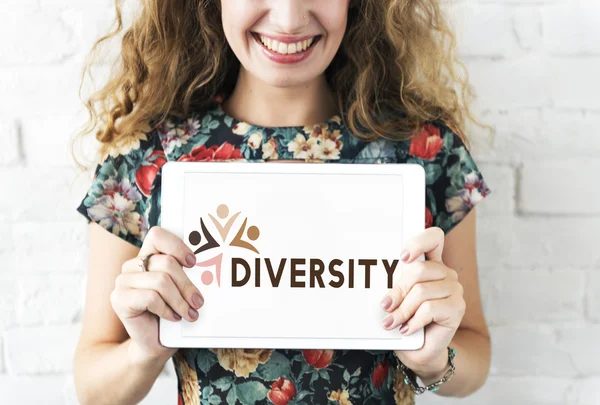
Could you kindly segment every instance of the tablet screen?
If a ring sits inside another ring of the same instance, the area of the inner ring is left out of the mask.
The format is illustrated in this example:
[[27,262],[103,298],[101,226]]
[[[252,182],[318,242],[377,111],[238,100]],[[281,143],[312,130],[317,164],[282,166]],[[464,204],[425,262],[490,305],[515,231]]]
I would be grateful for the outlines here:
[[403,243],[402,210],[403,189],[402,174],[351,174],[193,172],[184,174],[183,239],[196,254],[198,264],[185,272],[205,296],[205,304],[196,323],[182,322],[181,335],[194,337],[291,338],[398,339],[398,334],[382,329],[381,322],[384,314],[379,304],[387,289],[400,276],[401,266],[398,259]]

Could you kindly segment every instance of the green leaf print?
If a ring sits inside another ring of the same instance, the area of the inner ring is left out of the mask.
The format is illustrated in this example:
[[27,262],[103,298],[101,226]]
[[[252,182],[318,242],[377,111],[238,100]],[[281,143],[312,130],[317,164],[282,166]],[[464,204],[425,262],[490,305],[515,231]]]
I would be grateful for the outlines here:
[[268,381],[272,381],[276,380],[280,377],[288,377],[291,371],[291,366],[290,362],[281,352],[273,351],[270,358],[267,362],[259,365],[254,373],[262,379]]
[[447,169],[447,173],[448,177],[452,177],[457,175],[456,174],[460,173],[461,166],[460,168],[460,162],[458,162],[456,163]]
[[327,370],[323,369],[319,372],[320,377],[329,382],[330,382],[330,378]]
[[206,115],[203,119],[201,125],[200,132],[203,133],[210,133],[210,130],[217,128],[219,124],[218,125],[218,120],[212,120],[210,115]]
[[208,403],[213,405],[222,403],[221,402],[221,398],[219,396],[215,395],[211,395],[208,400]]
[[211,386],[207,386],[203,388],[202,393],[202,397],[206,397],[210,396],[213,392],[213,388]]
[[120,165],[118,170],[118,174],[117,174],[119,179],[123,179],[125,178],[129,179],[128,174],[128,169],[127,165]]
[[233,378],[229,377],[223,377],[211,383],[216,388],[222,391],[224,391],[228,390],[231,385],[233,381]]
[[441,166],[437,164],[429,164],[424,166],[426,177],[426,185],[431,185],[437,181],[437,180],[440,176],[442,172]]
[[104,180],[115,175],[116,174],[116,170],[114,165],[114,161],[112,157],[108,157],[105,161],[101,166],[99,172],[97,176],[98,179],[103,181]]
[[268,390],[262,383],[255,381],[248,381],[250,382],[245,382],[238,385],[235,385],[236,393],[238,399],[242,405],[254,405],[258,401],[260,401],[266,398]]
[[346,383],[347,384],[348,384],[350,377],[350,375],[348,371],[346,370],[344,370],[343,374],[343,378]]
[[297,393],[294,399],[297,401],[299,401],[301,400],[308,395],[309,395],[313,394],[309,391],[304,390]]
[[227,402],[228,405],[235,405],[237,400],[237,396],[236,393],[235,388],[232,388],[228,393],[226,398]]
[[449,198],[456,196],[456,195],[458,191],[456,187],[457,186],[451,185],[446,188],[446,197]]
[[211,367],[218,362],[218,360],[215,354],[209,350],[199,351],[196,357],[196,363],[197,367],[201,369],[204,374],[208,373]]
[[444,230],[446,230],[451,226],[453,222],[451,217],[445,212],[440,212],[440,214],[436,219],[436,225]]
[[452,132],[447,132],[444,134],[443,141],[443,146],[446,150],[450,150],[453,146],[454,136]]
[[431,188],[427,187],[426,190],[427,197],[429,198],[430,204],[430,210],[433,217],[437,216],[437,204],[435,196]]
[[452,154],[458,157],[459,161],[461,161],[462,162],[470,158],[469,157],[468,154],[463,145],[459,147],[455,148],[452,150]]

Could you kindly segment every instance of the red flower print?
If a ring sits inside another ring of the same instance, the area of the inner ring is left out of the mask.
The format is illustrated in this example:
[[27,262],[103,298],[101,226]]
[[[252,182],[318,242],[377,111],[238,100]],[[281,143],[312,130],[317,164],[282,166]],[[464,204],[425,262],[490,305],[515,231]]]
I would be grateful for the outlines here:
[[271,385],[271,389],[268,393],[267,397],[273,404],[278,405],[287,405],[289,401],[293,399],[296,394],[296,390],[294,384],[288,379],[281,377]]
[[209,161],[218,160],[237,159],[241,159],[242,157],[240,150],[235,148],[232,144],[226,142],[221,145],[213,145],[208,148],[204,145],[201,145],[193,148],[190,154],[183,154],[177,161]]
[[433,222],[433,217],[431,212],[429,208],[427,207],[426,206],[425,224],[425,228],[428,228],[432,226]]
[[375,388],[380,389],[382,386],[388,374],[388,368],[389,368],[388,364],[385,360],[383,363],[378,364],[376,368],[374,370],[372,376],[372,382],[375,387]]
[[440,132],[438,128],[430,124],[425,124],[420,132],[412,138],[409,150],[409,154],[420,158],[424,160],[432,160],[442,148],[443,142],[442,138],[440,136]]
[[153,151],[146,160],[137,170],[135,176],[136,184],[141,192],[147,197],[150,193],[153,183],[160,168],[167,161],[163,151]]
[[303,355],[307,363],[317,369],[323,368],[327,366],[331,361],[333,357],[334,351],[332,350],[313,350],[305,349],[303,351]]

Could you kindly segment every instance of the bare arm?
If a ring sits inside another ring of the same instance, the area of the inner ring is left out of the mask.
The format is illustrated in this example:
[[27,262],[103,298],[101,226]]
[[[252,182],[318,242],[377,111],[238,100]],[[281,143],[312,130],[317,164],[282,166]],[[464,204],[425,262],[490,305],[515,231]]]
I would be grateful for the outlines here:
[[115,286],[115,280],[120,273],[123,263],[137,255],[140,250],[107,231],[92,221],[89,230],[90,256],[82,328],[74,359],[74,377],[77,395],[82,405],[92,404],[96,405],[137,404],[146,396],[160,373],[169,357],[150,359],[139,355],[138,347],[129,337],[123,325],[111,306],[110,295]]
[[[489,373],[491,353],[491,340],[482,309],[479,285],[476,254],[476,213],[475,208],[453,229],[446,235],[444,244],[443,261],[447,266],[457,271],[460,282],[464,288],[463,295],[466,305],[466,310],[460,325],[450,345],[458,351],[455,359],[456,373],[451,380],[441,385],[439,390],[436,394],[443,396],[452,396],[463,397],[469,395],[481,387],[485,382]],[[429,384],[439,379],[444,374],[429,376],[425,373],[413,370],[422,377],[423,384]]]

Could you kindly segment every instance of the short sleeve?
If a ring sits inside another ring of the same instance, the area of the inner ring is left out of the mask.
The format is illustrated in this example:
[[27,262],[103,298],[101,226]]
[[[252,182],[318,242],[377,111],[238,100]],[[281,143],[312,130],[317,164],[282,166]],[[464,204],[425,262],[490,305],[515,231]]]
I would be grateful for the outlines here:
[[445,123],[440,121],[426,123],[422,131],[411,139],[408,155],[408,163],[418,163],[424,166],[426,177],[426,227],[435,226],[439,227],[447,234],[471,211],[473,207],[491,193],[481,173],[461,137]]
[[122,142],[110,151],[96,167],[91,186],[77,208],[78,212],[87,218],[88,222],[93,221],[115,235],[137,247],[141,247],[148,230],[155,225],[159,225],[160,219],[160,173],[162,165],[167,162],[158,137],[152,132],[139,132]]

